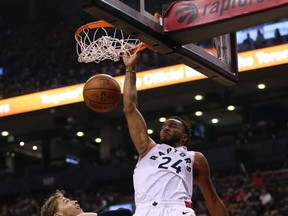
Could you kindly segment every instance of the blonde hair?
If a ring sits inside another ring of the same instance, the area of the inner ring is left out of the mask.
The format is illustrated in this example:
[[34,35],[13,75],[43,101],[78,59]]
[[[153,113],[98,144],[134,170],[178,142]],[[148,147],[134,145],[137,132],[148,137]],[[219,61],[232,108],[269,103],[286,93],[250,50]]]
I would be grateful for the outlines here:
[[54,215],[58,210],[58,199],[64,196],[65,192],[66,191],[60,190],[56,190],[56,192],[49,197],[45,202],[41,208],[41,216],[54,216]]

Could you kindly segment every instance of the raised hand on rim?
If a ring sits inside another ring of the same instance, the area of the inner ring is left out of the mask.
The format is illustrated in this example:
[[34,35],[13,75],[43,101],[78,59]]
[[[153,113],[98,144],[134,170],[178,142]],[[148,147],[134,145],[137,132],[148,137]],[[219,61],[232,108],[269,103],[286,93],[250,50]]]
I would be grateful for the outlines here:
[[134,69],[135,70],[136,65],[140,56],[140,52],[138,52],[131,56],[123,56],[123,63],[125,64],[126,68]]

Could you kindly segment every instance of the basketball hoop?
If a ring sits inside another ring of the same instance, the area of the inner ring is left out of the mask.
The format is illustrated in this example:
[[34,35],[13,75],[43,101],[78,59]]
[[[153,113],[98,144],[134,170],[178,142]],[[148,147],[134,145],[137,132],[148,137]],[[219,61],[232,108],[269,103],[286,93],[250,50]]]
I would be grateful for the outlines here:
[[76,44],[76,49],[78,56],[78,61],[86,63],[93,62],[98,63],[106,59],[114,61],[119,61],[122,56],[132,56],[136,53],[148,47],[145,43],[141,42],[139,39],[135,39],[131,38],[129,34],[126,34],[121,30],[106,22],[101,20],[101,21],[92,22],[82,26],[77,30],[75,34]]

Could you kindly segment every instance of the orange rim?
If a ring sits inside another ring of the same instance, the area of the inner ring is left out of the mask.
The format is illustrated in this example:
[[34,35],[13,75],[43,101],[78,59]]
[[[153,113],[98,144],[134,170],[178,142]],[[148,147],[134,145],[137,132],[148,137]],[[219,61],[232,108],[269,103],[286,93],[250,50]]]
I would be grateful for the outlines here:
[[80,33],[85,29],[94,29],[104,27],[111,27],[115,28],[114,26],[107,22],[102,20],[98,21],[96,21],[94,22],[88,23],[78,28],[76,32],[75,33],[75,37],[79,36]]
[[[109,23],[103,20],[99,20],[101,21],[97,21],[89,23],[88,23],[78,28],[75,33],[75,38],[79,45],[80,42],[77,37],[78,37],[81,32],[83,32],[84,29],[93,29],[105,27],[104,28],[108,27],[115,28],[117,28],[116,27]],[[155,49],[154,49],[143,42],[141,42],[142,44],[138,51],[141,51],[147,48],[152,49],[150,50],[155,51]]]

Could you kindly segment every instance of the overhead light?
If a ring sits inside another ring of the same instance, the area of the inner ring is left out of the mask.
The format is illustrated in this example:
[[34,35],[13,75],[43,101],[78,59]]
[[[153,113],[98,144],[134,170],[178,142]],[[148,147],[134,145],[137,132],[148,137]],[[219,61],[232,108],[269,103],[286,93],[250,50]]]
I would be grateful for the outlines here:
[[266,88],[266,85],[262,83],[260,85],[259,83],[257,87],[259,88],[257,89],[261,89],[261,90]]
[[235,110],[235,106],[231,105],[230,104],[227,108],[227,110],[231,111]]
[[153,130],[151,129],[147,129],[147,133],[149,134],[153,134]]
[[101,143],[102,139],[98,137],[99,138],[95,138],[95,142],[97,143]]
[[24,146],[25,144],[22,140],[19,144],[20,146]]
[[196,95],[194,98],[194,99],[199,101],[203,99],[203,96],[201,95]]
[[2,131],[1,134],[3,136],[8,136],[9,134],[9,132],[7,131]]
[[84,136],[84,132],[80,131],[79,131],[75,134],[79,137],[80,137]]
[[197,116],[202,116],[203,114],[203,112],[201,111],[196,111],[195,114]]
[[220,121],[216,118],[212,118],[214,119],[211,119],[211,122],[214,124],[216,124]]
[[159,122],[163,122],[162,123],[166,121],[166,118],[164,117],[160,117],[159,120]]

